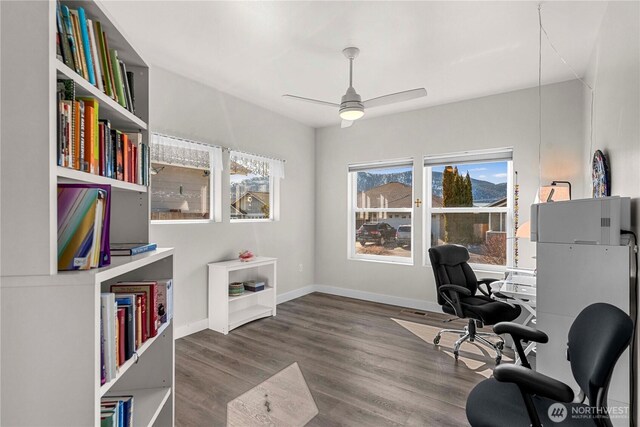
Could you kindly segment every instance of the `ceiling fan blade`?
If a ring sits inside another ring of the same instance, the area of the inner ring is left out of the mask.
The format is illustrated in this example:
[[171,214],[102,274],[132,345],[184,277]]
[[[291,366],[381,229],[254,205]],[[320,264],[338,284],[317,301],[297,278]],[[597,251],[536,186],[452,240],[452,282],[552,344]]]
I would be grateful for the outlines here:
[[417,98],[423,97],[427,95],[427,92],[425,88],[419,88],[382,96],[368,100],[364,101],[363,104],[365,108],[369,108],[387,105],[395,103],[402,102]]
[[342,120],[341,124],[341,128],[347,128],[352,126],[354,121],[346,120]]
[[294,99],[322,105],[333,107],[339,107],[340,105],[338,104],[325,101],[308,98],[292,95],[286,94],[282,96],[284,97]]

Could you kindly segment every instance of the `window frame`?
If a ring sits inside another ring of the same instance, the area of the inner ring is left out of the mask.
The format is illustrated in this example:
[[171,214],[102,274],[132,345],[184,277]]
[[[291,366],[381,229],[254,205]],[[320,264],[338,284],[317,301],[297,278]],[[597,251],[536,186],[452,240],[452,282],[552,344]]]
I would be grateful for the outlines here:
[[[415,192],[415,166],[413,157],[400,159],[352,164],[347,166],[347,189],[348,195],[347,200],[347,259],[351,261],[359,261],[392,264],[397,265],[410,266],[414,266],[415,230],[414,224],[415,210],[414,202]],[[411,218],[411,252],[409,257],[357,254],[355,250],[357,243],[355,237],[356,229],[356,217],[357,213],[367,213],[391,213],[406,212],[410,214]],[[357,208],[357,200],[353,197],[357,197],[357,179],[354,179],[359,171],[354,171],[350,170],[352,167],[365,168],[369,166],[373,169],[381,169],[387,166],[392,167],[402,164],[404,163],[411,168],[412,173],[411,190],[411,208]]]
[[[151,219],[152,211],[153,187],[153,175],[150,175],[148,190],[149,196],[149,209],[148,216],[151,225],[172,225],[195,224],[204,224],[222,222],[221,195],[222,169],[216,163],[216,157],[213,150],[219,150],[219,157],[221,153],[221,147],[200,142],[154,132],[150,132],[150,138],[152,141],[155,137],[166,138],[188,144],[194,146],[203,146],[209,153],[209,211],[210,217],[207,219],[181,219],[161,220]],[[154,161],[151,154],[148,160],[149,168],[153,164],[157,164],[188,169],[194,169],[206,171],[207,169],[175,163],[160,161]]]
[[[230,223],[266,223],[278,221],[280,220],[280,182],[281,178],[276,179],[271,171],[269,173],[269,218],[231,218],[231,202],[227,205],[229,209],[229,217]],[[231,183],[231,164],[233,153],[229,152],[229,172],[228,176],[229,180],[229,187]],[[258,155],[251,154],[250,156],[260,158],[265,162],[270,162],[270,158]],[[245,154],[247,153],[237,152],[240,154]]]
[[[504,266],[479,263],[468,263],[474,271],[493,273],[504,273],[509,266],[513,265],[514,222],[513,161],[513,151],[508,149],[511,153],[511,159],[500,158],[497,153],[503,153],[506,149],[498,149],[494,150],[487,150],[471,151],[463,153],[453,153],[441,156],[443,161],[437,165],[468,163],[477,164],[496,162],[507,162],[507,207],[496,207],[492,208],[482,207],[432,207],[432,170],[435,165],[423,165],[423,198],[424,202],[423,217],[423,266],[431,267],[428,251],[431,247],[431,234],[432,214],[459,213],[485,214],[492,213],[506,213],[506,260]],[[478,161],[468,160],[457,162],[455,158],[462,155],[466,158],[473,158],[474,154],[478,156]],[[496,158],[492,159],[491,154],[496,154]]]

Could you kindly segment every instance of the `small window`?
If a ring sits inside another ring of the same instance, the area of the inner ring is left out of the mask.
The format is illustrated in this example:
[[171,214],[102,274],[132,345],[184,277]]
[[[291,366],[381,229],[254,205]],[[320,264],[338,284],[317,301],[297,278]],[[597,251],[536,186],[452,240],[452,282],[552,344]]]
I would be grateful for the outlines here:
[[471,152],[454,155],[425,158],[426,195],[427,207],[425,214],[426,248],[447,244],[456,244],[464,246],[469,250],[470,263],[484,269],[502,269],[511,262],[513,204],[512,171],[512,150],[499,150],[494,152]]
[[413,261],[411,229],[413,208],[413,161],[408,159],[399,161],[381,162],[373,164],[349,165],[349,193],[350,201],[349,224],[349,259],[393,262],[412,265]]
[[230,154],[230,217],[232,222],[251,221],[262,221],[277,220],[279,216],[279,180],[284,177],[284,161],[233,151]]
[[221,148],[177,138],[154,134],[152,138],[151,153],[151,220],[155,222],[194,222],[220,220],[215,210],[214,196],[215,182],[219,182],[221,170]]

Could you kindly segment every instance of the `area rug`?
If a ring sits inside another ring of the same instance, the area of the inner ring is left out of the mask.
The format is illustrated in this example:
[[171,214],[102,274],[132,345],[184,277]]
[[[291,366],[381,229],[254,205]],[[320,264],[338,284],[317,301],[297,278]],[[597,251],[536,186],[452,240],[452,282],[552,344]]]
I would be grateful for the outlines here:
[[[467,341],[462,344],[459,351],[459,356],[457,363],[466,367],[475,373],[484,377],[488,378],[492,375],[492,371],[495,366],[495,355],[494,351],[482,345],[475,343],[471,343]],[[460,338],[457,334],[451,333],[446,333],[441,335],[441,339],[438,346],[433,344],[433,339],[439,331],[446,328],[446,326],[438,327],[392,318],[390,319],[395,322],[429,345],[434,347],[445,354],[449,356],[455,361],[455,356],[453,352],[454,343]],[[503,353],[502,358],[502,362],[513,362],[513,359]]]
[[242,395],[227,404],[227,425],[240,427],[263,426],[303,427],[318,414],[318,409],[297,362],[289,366]]

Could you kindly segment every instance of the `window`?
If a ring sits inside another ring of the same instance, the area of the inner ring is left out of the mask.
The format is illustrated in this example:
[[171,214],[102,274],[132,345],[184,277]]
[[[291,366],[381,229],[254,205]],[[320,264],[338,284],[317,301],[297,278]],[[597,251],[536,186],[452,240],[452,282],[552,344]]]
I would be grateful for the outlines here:
[[394,262],[408,264],[413,264],[412,244],[413,160],[406,160],[349,166],[349,259]]
[[164,222],[178,223],[185,222],[220,221],[219,208],[215,210],[214,193],[219,193],[219,188],[215,190],[215,185],[219,186],[222,167],[221,149],[210,145],[157,134],[153,134],[151,148],[151,220],[157,223]]
[[[466,247],[470,254],[470,263],[488,270],[499,270],[511,263],[513,197],[512,178],[512,152],[509,148],[504,150],[469,152],[445,156],[425,157],[425,199],[427,205],[425,211],[425,248],[446,244],[459,244]],[[424,263],[428,262],[427,254]]]
[[284,177],[284,161],[234,151],[230,153],[230,216],[232,222],[251,221],[266,221],[279,219],[278,192],[280,179]]

